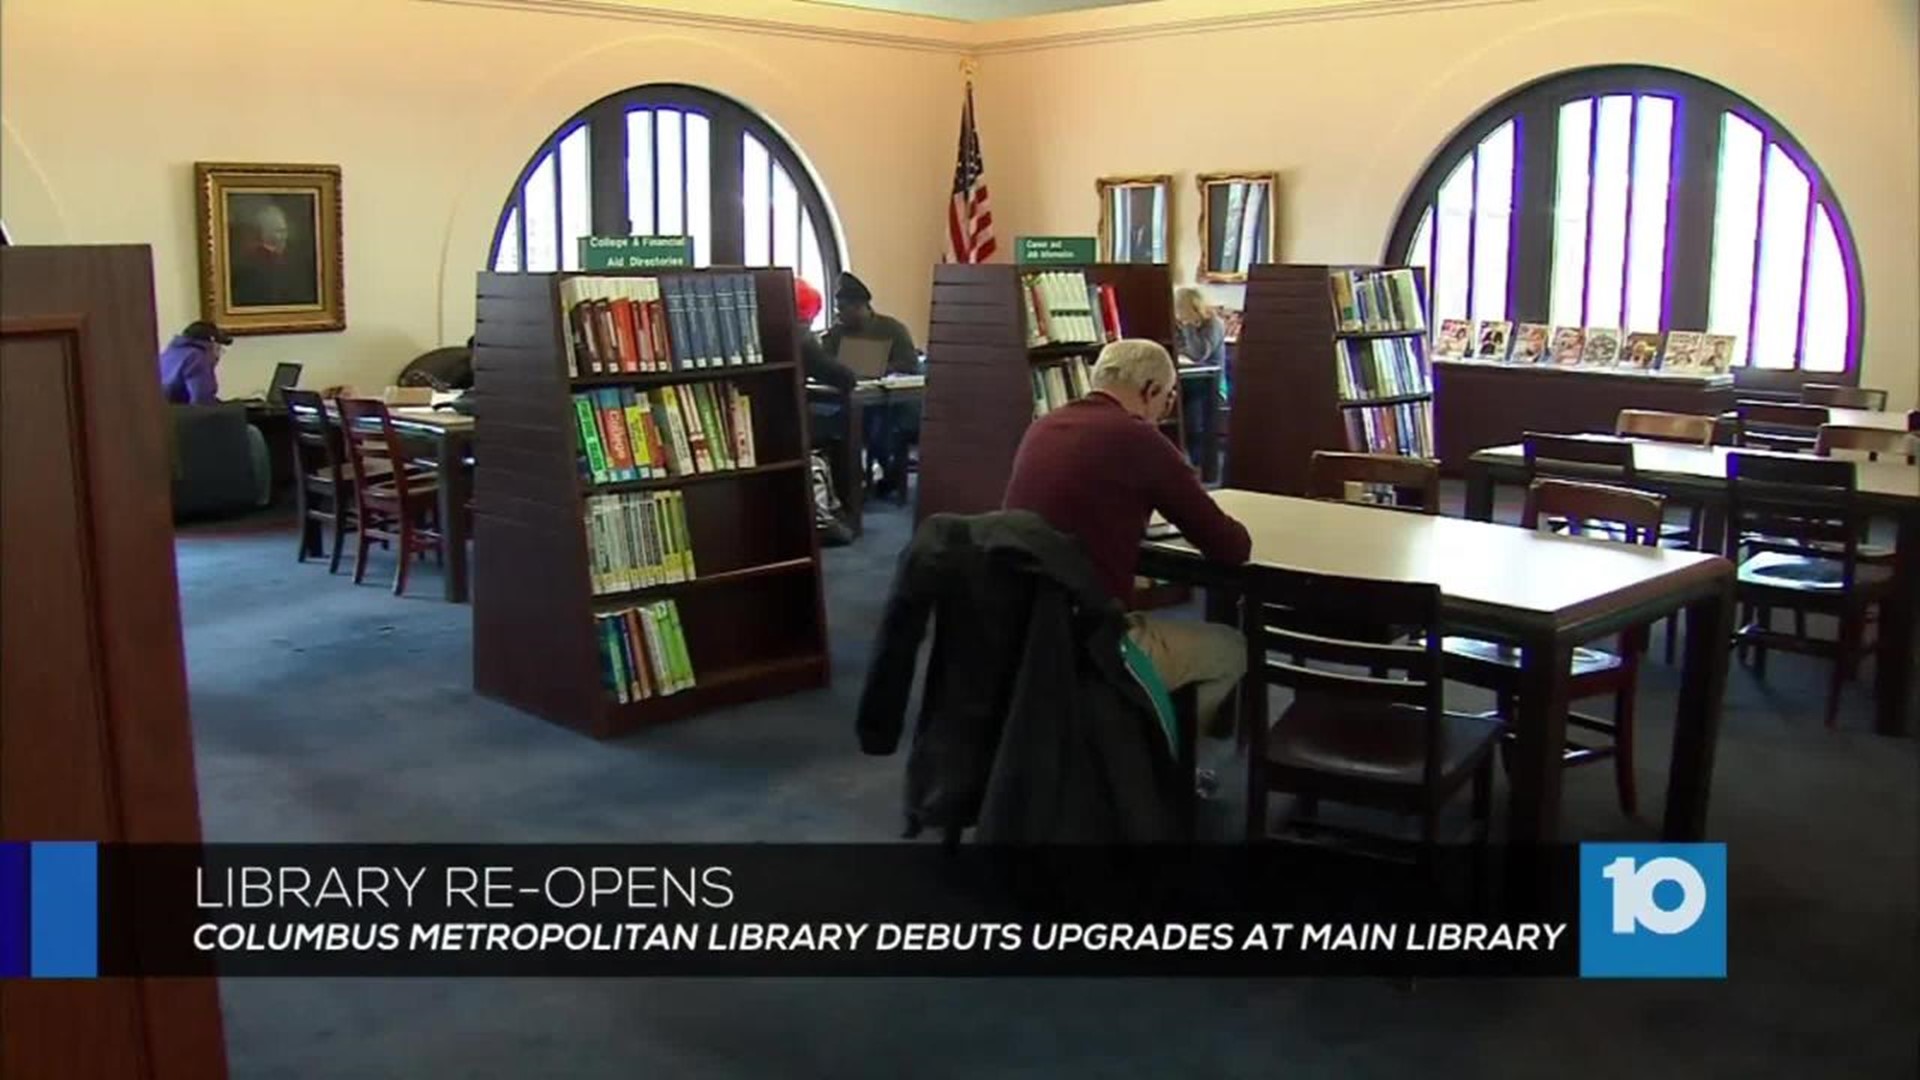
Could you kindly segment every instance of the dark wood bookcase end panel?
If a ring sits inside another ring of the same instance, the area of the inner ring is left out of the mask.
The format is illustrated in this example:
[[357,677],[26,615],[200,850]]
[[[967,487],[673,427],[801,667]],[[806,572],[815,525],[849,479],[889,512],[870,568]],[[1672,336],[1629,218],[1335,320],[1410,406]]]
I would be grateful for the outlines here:
[[[830,678],[823,588],[806,461],[807,423],[790,271],[719,268],[675,273],[749,274],[753,282],[763,363],[718,369],[574,376],[568,369],[557,285],[564,274],[479,274],[475,356],[476,431],[474,657],[476,689],[485,695],[596,738],[608,738],[726,706],[826,685]],[[596,484],[584,477],[573,393],[605,387],[681,387],[702,382],[731,383],[751,401],[755,466],[674,478]],[[696,579],[611,595],[593,594],[585,522],[588,497],[664,490],[681,493],[697,574]],[[678,611],[697,685],[683,691],[620,704],[603,687],[594,615],[668,599]]]

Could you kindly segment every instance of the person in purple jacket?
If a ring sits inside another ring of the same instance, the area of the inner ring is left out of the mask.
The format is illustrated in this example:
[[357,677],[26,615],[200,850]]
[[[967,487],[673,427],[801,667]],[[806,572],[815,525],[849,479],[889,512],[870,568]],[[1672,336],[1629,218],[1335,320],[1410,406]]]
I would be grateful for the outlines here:
[[217,367],[225,346],[233,341],[232,336],[211,322],[194,321],[172,340],[159,356],[159,372],[165,399],[170,404],[211,404],[218,401]]

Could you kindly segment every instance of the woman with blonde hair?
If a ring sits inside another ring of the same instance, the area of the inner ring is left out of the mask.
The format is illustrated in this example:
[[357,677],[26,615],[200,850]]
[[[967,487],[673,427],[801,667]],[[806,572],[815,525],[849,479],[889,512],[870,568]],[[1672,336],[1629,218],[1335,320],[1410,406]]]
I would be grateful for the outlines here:
[[1182,359],[1199,364],[1223,364],[1225,359],[1225,323],[1197,287],[1185,286],[1175,290],[1174,304],[1176,352]]

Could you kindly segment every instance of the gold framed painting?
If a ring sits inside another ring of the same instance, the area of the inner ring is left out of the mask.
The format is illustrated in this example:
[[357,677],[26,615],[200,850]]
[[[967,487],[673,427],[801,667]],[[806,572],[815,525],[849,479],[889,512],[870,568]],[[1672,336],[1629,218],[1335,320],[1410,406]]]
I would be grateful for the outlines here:
[[340,168],[334,165],[195,163],[196,217],[199,246],[202,318],[236,335],[339,331],[345,329]]

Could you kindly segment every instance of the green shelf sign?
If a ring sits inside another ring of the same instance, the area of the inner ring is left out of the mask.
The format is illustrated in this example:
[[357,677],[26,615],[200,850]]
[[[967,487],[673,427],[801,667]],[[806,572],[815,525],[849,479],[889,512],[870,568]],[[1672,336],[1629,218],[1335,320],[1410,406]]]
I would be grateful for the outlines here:
[[1094,237],[1043,237],[1021,236],[1016,240],[1016,262],[1022,264],[1066,264],[1087,265],[1097,262],[1096,241]]
[[583,270],[593,271],[658,268],[685,268],[691,266],[691,249],[689,237],[683,236],[587,236],[579,239],[580,264]]

